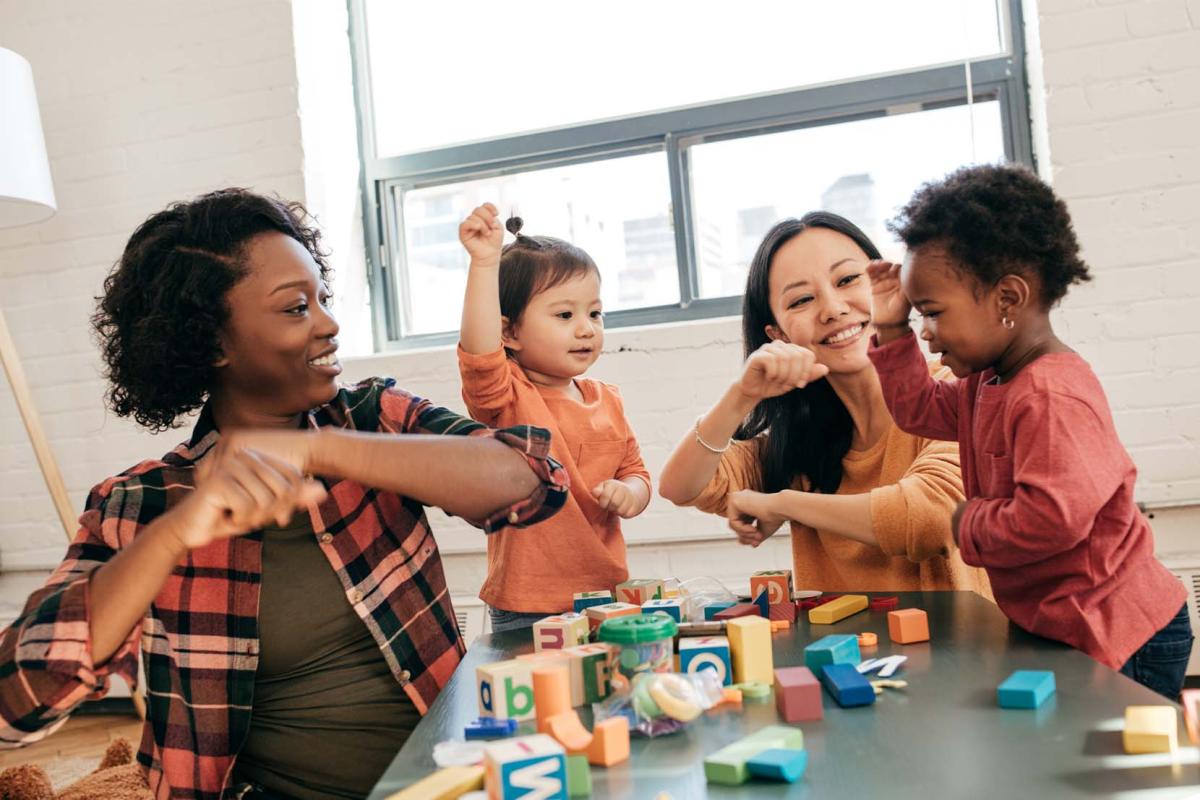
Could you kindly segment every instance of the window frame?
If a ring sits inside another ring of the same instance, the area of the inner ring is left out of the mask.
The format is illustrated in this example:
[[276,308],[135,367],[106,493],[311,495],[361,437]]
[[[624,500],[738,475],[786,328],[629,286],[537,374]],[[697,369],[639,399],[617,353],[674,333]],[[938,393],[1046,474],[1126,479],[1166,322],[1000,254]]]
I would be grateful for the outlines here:
[[402,211],[395,199],[399,191],[651,152],[663,152],[667,160],[680,299],[674,304],[605,312],[606,328],[684,321],[741,314],[741,296],[699,298],[699,280],[691,214],[689,147],[702,143],[787,131],[991,100],[999,101],[1006,160],[1034,167],[1027,88],[1021,0],[998,0],[1004,52],[994,56],[811,86],[804,88],[449,146],[400,156],[376,156],[364,0],[349,0],[350,38],[361,164],[360,183],[374,344],[377,353],[452,344],[458,340],[457,331],[402,336],[401,319],[408,298]]

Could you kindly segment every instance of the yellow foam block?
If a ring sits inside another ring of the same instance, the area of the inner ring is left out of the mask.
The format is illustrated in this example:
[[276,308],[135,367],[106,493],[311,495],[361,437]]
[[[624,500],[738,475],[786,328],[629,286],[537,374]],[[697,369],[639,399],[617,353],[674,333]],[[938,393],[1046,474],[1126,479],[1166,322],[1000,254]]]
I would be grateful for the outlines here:
[[864,610],[868,607],[868,598],[864,595],[845,595],[809,610],[809,621],[813,624],[833,624],[851,615]]
[[1126,708],[1123,741],[1125,751],[1130,754],[1175,752],[1178,745],[1178,723],[1176,709],[1172,706],[1130,706]]
[[474,766],[457,766],[444,768],[408,787],[388,796],[385,800],[452,800],[467,792],[483,789],[485,769],[479,764]]
[[757,681],[770,685],[774,679],[773,657],[771,635],[772,627],[768,620],[759,616],[748,616],[728,620],[726,624],[726,633],[729,643],[735,683],[743,683]]

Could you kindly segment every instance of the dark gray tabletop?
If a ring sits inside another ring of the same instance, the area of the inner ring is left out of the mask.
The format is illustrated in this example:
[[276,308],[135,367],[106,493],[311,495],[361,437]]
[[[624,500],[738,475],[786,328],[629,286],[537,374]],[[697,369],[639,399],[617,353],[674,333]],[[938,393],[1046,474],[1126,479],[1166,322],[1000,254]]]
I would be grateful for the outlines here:
[[[900,593],[900,607],[918,607],[928,611],[932,641],[914,645],[894,645],[887,636],[886,612],[865,611],[833,625],[809,626],[807,619],[773,637],[775,666],[803,665],[803,647],[827,633],[877,632],[880,646],[863,657],[901,653],[909,657],[895,677],[909,681],[907,690],[886,690],[873,706],[841,710],[826,693],[823,722],[800,723],[809,757],[805,775],[794,785],[753,782],[737,788],[706,784],[702,758],[764,725],[780,723],[773,699],[706,714],[680,733],[654,739],[632,736],[630,761],[612,768],[593,768],[594,797],[651,799],[664,790],[675,800],[702,798],[857,798],[881,800],[948,798],[999,798],[1017,800],[1070,797],[1200,798],[1200,765],[1180,726],[1181,751],[1173,758],[1157,755],[1125,755],[1120,741],[1125,706],[1166,703],[1164,698],[1068,647],[1029,635],[1009,623],[995,605],[969,592]],[[475,667],[533,650],[530,632],[484,636],[471,647],[462,665],[380,780],[368,800],[379,800],[436,770],[431,751],[438,741],[462,737],[465,724],[476,717]],[[1058,692],[1038,711],[999,709],[996,688],[1015,669],[1053,670]],[[581,719],[590,726],[590,709],[580,708]],[[532,722],[522,725],[522,732],[532,732]]]

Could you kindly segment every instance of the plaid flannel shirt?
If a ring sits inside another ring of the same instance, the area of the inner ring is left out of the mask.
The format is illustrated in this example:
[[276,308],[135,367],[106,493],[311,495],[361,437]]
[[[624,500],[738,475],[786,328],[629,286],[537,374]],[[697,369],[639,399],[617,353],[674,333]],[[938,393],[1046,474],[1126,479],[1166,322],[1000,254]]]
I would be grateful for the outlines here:
[[[95,665],[90,654],[88,596],[91,574],[134,538],[144,526],[183,500],[194,486],[194,465],[220,438],[206,409],[201,415],[190,440],[158,460],[143,463],[98,485],[89,495],[78,534],[58,568],[29,599],[20,617],[0,635],[0,742],[18,746],[40,740],[61,726],[82,701],[105,694],[111,674],[135,684],[139,638],[148,686],[148,715],[138,756],[156,798],[220,798],[248,729],[258,657],[257,617],[261,576],[262,535],[259,531],[194,550],[173,570],[142,621],[105,665]],[[318,539],[350,602],[377,642],[391,670],[423,714],[461,661],[463,650],[437,547],[420,502],[347,480],[325,480],[329,495],[311,514]],[[308,413],[309,427],[332,426],[368,431],[493,437],[523,452],[542,482],[531,496],[477,524],[488,532],[512,524],[526,526],[551,516],[568,497],[566,472],[549,455],[549,433],[527,425],[497,431],[394,388],[392,379],[371,379],[341,390],[331,403]]]

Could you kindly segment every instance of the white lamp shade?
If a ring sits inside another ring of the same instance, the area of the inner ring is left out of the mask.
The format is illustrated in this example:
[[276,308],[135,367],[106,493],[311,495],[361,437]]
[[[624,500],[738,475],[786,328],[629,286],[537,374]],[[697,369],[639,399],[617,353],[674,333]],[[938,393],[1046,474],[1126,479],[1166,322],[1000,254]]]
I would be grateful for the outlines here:
[[42,131],[31,67],[22,56],[0,47],[0,227],[10,227],[38,222],[51,216],[57,209]]

